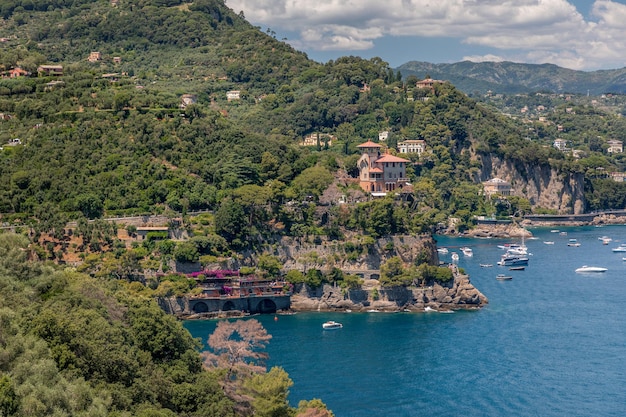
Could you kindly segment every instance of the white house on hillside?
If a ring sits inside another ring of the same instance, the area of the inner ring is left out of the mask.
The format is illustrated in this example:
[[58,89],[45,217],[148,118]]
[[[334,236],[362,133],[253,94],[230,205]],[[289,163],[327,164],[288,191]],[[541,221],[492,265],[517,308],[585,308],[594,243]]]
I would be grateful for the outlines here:
[[400,153],[404,154],[413,153],[417,153],[419,156],[426,151],[426,144],[424,140],[406,140],[397,144],[398,150]]
[[607,152],[610,153],[622,153],[623,151],[623,144],[621,141],[615,140],[608,140],[607,143],[609,147],[608,146]]

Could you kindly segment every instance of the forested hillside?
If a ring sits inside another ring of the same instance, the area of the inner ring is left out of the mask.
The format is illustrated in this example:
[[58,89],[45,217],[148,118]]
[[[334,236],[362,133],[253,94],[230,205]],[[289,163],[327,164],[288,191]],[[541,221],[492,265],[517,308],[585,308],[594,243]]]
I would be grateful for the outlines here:
[[[522,121],[471,99],[448,81],[417,89],[416,81],[427,74],[404,77],[379,58],[344,57],[321,65],[251,24],[220,0],[6,0],[0,3],[0,223],[14,232],[0,235],[0,415],[228,416],[233,415],[328,415],[319,399],[293,409],[285,401],[290,381],[281,369],[258,373],[243,366],[241,379],[232,380],[220,361],[206,358],[203,371],[196,344],[179,325],[163,315],[151,299],[197,291],[194,280],[170,273],[172,261],[198,262],[204,267],[234,260],[245,264],[246,272],[273,278],[282,273],[275,246],[284,235],[303,245],[332,244],[332,258],[322,259],[311,251],[301,263],[329,268],[290,272],[286,279],[316,287],[327,281],[345,287],[359,286],[359,279],[331,266],[336,262],[365,258],[378,237],[400,234],[428,234],[452,224],[457,232],[473,227],[477,215],[505,218],[525,213],[554,213],[555,208],[532,205],[521,187],[515,195],[486,198],[480,181],[486,180],[480,157],[489,154],[527,171],[541,165],[565,178],[584,173],[589,209],[624,208],[626,186],[606,178],[606,172],[623,171],[623,157],[607,153],[607,139],[623,139],[623,123],[617,115],[584,104],[570,112],[565,104],[552,114],[556,122]],[[358,145],[371,139],[395,155],[398,143],[408,139],[424,140],[426,152],[402,155],[411,161],[405,171],[410,187],[373,200],[358,186]],[[429,264],[430,254],[419,254],[414,265],[403,265],[399,257],[383,268],[382,283],[392,286],[452,278]],[[132,215],[162,214],[181,236],[169,240],[167,232],[150,232],[140,242],[135,225],[118,226],[107,218]],[[558,123],[566,127],[570,142],[582,151],[577,156],[553,148]],[[261,347],[268,339],[256,328]]]
[[[284,203],[305,200],[313,206],[333,181],[339,194],[359,193],[356,185],[345,179],[356,178],[357,144],[378,138],[379,131],[391,132],[384,145],[393,153],[399,140],[425,139],[429,151],[421,157],[410,155],[414,163],[408,173],[415,191],[405,206],[387,201],[360,203],[366,206],[391,204],[397,220],[374,227],[367,211],[356,204],[332,226],[348,230],[384,233],[428,231],[451,216],[460,218],[462,227],[470,227],[474,215],[509,215],[518,211],[547,210],[551,207],[531,207],[521,194],[505,201],[482,198],[477,153],[491,153],[527,164],[549,164],[564,172],[580,172],[592,164],[610,170],[621,170],[621,161],[610,155],[594,155],[600,148],[589,145],[590,163],[554,149],[547,134],[529,138],[528,126],[478,104],[447,83],[436,85],[432,90],[415,88],[415,75],[404,79],[382,60],[347,57],[321,65],[250,24],[218,0],[182,1],[7,1],[3,6],[1,62],[5,72],[18,67],[32,75],[0,79],[1,141],[7,144],[0,153],[0,208],[4,221],[31,224],[44,233],[57,229],[67,220],[140,213],[179,213],[207,209],[229,214],[232,218],[217,218],[214,230],[236,248],[254,236],[273,234],[333,234],[320,218],[285,208]],[[316,146],[299,146],[304,136],[331,134],[332,143],[318,141]],[[41,70],[40,64],[62,65],[62,75],[53,75]],[[593,208],[602,209],[620,203],[598,201]],[[609,183],[620,199],[625,193]]]
[[[140,284],[121,281],[96,280],[75,271],[28,260],[30,253],[28,238],[14,234],[0,234],[0,289],[3,295],[0,301],[0,416],[68,416],[169,417],[178,416],[217,417],[263,415],[311,415],[332,417],[320,400],[302,401],[296,410],[287,403],[288,390],[292,382],[282,369],[274,368],[265,373],[263,348],[271,337],[254,320],[232,325],[225,323],[225,329],[213,337],[214,354],[201,358],[197,350],[199,345],[174,317],[165,315],[151,299],[142,294]],[[242,349],[235,334],[245,338],[247,346]],[[238,348],[236,355],[225,355],[226,350]]]

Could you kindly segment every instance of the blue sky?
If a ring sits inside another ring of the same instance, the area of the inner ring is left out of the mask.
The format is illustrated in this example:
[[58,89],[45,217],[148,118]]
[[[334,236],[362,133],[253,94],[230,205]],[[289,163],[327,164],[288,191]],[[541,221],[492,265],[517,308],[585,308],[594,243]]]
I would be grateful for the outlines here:
[[321,62],[347,55],[355,55],[365,58],[380,57],[394,67],[409,61],[425,61],[435,63],[451,63],[465,60],[480,61],[507,61],[531,63],[551,63],[567,68],[583,70],[626,68],[626,0],[345,0],[227,0],[225,4],[236,12],[243,11],[247,20],[265,30],[270,28],[278,39],[283,39],[315,60]]

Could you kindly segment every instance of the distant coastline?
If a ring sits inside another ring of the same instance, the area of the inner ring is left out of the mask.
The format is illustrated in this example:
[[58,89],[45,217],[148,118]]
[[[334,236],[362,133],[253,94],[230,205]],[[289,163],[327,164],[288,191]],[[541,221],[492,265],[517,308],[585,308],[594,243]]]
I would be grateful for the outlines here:
[[444,235],[454,235],[467,237],[484,238],[497,238],[528,237],[532,236],[531,232],[527,230],[528,227],[585,226],[618,225],[626,224],[626,211],[610,211],[612,212],[593,213],[577,215],[530,215],[524,216],[523,220],[518,223],[508,222],[480,222],[475,228],[459,233],[452,231],[446,231]]

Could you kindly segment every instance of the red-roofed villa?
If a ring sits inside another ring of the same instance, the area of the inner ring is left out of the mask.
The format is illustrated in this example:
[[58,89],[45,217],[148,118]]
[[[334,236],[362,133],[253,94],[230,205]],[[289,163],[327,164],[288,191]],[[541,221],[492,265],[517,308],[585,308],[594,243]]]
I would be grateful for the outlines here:
[[406,165],[410,160],[397,157],[390,154],[381,154],[381,145],[370,141],[357,146],[362,151],[362,155],[357,164],[360,173],[359,182],[361,188],[375,196],[384,196],[387,192],[391,192],[404,185],[408,182],[406,175]]

